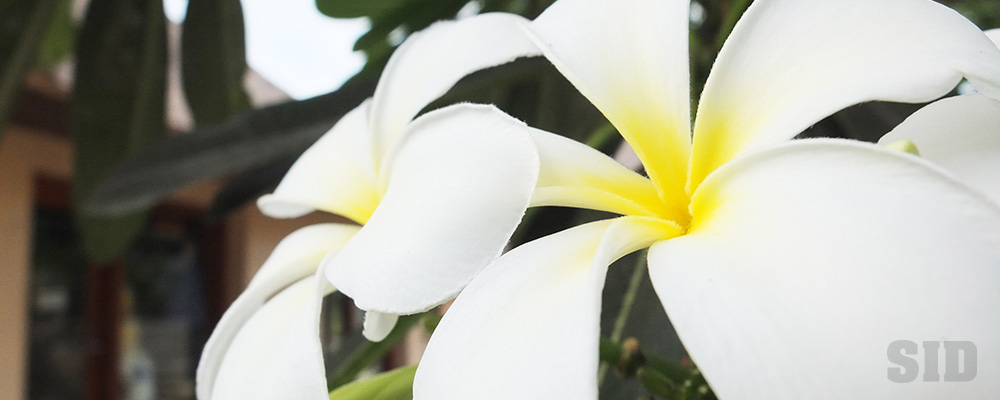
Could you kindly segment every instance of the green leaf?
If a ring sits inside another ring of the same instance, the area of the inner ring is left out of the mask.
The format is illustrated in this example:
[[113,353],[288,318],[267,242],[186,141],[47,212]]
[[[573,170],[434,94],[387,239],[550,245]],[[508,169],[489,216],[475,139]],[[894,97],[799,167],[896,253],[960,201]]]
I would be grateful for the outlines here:
[[[167,138],[132,157],[107,176],[88,201],[86,212],[103,215],[117,215],[151,205],[180,189],[201,181],[260,168],[298,156],[333,125],[343,115],[371,95],[375,87],[371,80],[353,78],[340,89],[332,93],[305,100],[280,104],[243,114],[221,124],[199,127],[192,132]],[[459,101],[465,101],[470,94],[501,85],[521,83],[552,67],[543,59],[535,58],[518,61],[478,72],[465,78],[443,97],[426,108],[430,110]],[[220,202],[220,212],[256,197],[254,190],[242,191],[247,197],[233,197]]]
[[328,386],[332,389],[340,387],[355,379],[357,375],[374,363],[380,360],[400,342],[410,330],[421,321],[423,314],[400,316],[395,326],[388,336],[380,342],[370,342],[359,334],[346,341],[341,350],[332,356],[332,360],[338,360],[340,364],[328,367]]
[[371,95],[375,85],[369,82],[359,82],[345,85],[336,92],[305,100],[280,104],[243,114],[221,124],[200,127],[188,133],[164,139],[132,157],[113,170],[100,185],[89,200],[86,210],[92,214],[118,215],[149,206],[180,189],[200,181],[264,166],[282,159],[298,156],[332,126],[341,117]]
[[345,385],[331,392],[330,400],[407,400],[412,399],[412,386],[417,366],[403,367]]
[[407,0],[316,0],[316,7],[321,13],[334,18],[348,18],[369,17],[380,14],[404,4]]
[[247,68],[246,61],[244,23],[242,8],[239,0],[189,0],[182,38],[182,61],[184,89],[195,120],[198,126],[222,122],[250,109],[250,101],[243,87],[243,78]]
[[371,29],[356,41],[354,50],[366,50],[387,41],[389,34],[402,26],[407,34],[421,30],[440,20],[453,19],[458,11],[469,1],[465,0],[411,0],[405,2],[401,2],[395,7],[386,9],[376,15],[371,16]]
[[642,385],[655,395],[669,398],[674,395],[677,390],[677,385],[671,380],[662,374],[652,369],[642,367],[637,370],[636,375],[637,380],[642,383]]
[[237,209],[267,193],[277,185],[297,159],[297,157],[292,157],[274,162],[270,164],[248,170],[228,179],[224,187],[217,193],[207,214],[207,220],[212,221],[218,221]]
[[76,29],[72,15],[72,2],[69,0],[59,0],[54,16],[46,31],[38,52],[36,63],[36,67],[43,70],[49,70],[64,60],[72,55],[76,38]]
[[76,81],[70,119],[76,151],[74,181],[74,202],[85,251],[92,261],[105,262],[118,257],[125,251],[143,227],[146,220],[144,210],[140,208],[118,218],[97,218],[82,214],[83,202],[109,170],[130,154],[134,154],[165,133],[164,104],[166,66],[165,20],[161,0],[95,0],[90,3],[77,47]]
[[36,0],[32,1],[6,1],[0,4],[0,136],[4,132],[7,120],[18,95],[24,74],[33,66],[43,35],[55,15],[61,0]]

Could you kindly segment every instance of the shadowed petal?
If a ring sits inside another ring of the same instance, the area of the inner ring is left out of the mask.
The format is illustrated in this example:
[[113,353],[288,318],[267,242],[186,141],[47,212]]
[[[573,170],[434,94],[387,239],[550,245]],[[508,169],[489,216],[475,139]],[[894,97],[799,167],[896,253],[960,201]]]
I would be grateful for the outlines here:
[[324,400],[328,397],[322,347],[319,338],[319,317],[322,297],[333,288],[320,276],[311,276],[289,286],[267,302],[241,329],[232,342],[219,369],[210,399],[258,399],[262,400],[281,399],[303,399]]
[[239,296],[221,318],[204,348],[197,368],[197,394],[200,399],[210,399],[213,391],[220,366],[229,352],[234,351],[231,346],[234,339],[247,324],[251,318],[267,318],[255,316],[268,299],[290,284],[315,274],[320,262],[327,253],[342,246],[359,230],[357,226],[338,224],[318,224],[299,229],[282,240],[256,274],[246,290]]
[[519,28],[526,20],[514,14],[498,13],[487,13],[456,21],[440,22],[413,34],[394,52],[383,72],[373,98],[371,123],[372,129],[372,144],[375,167],[380,167],[383,158],[406,129],[407,124],[427,105],[445,93],[463,77],[478,70],[508,62],[520,57],[539,55],[540,51],[527,38]]
[[916,112],[892,131],[879,140],[880,145],[902,140],[910,140],[919,148],[920,156],[943,167],[956,175],[964,182],[984,192],[1000,205],[1000,102],[980,95],[973,94],[943,99],[933,103]]
[[371,166],[368,118],[370,101],[366,101],[348,113],[298,159],[272,194],[262,196],[256,204],[265,215],[277,218],[295,218],[319,210],[341,215],[360,223],[366,222],[379,201],[374,172]]
[[484,267],[499,255],[526,209],[538,175],[538,156],[526,126],[490,106],[456,105],[426,114],[412,124],[406,140],[392,159],[387,193],[370,220],[342,251],[324,264],[330,281],[365,310],[396,314],[408,314],[426,310],[452,298]]
[[398,319],[399,315],[382,313],[375,311],[366,311],[363,326],[363,335],[369,340],[375,342],[379,342],[385,339],[395,326]]
[[434,333],[419,365],[414,383],[414,399],[597,399],[598,338],[602,291],[608,266],[619,257],[647,246],[657,240],[675,236],[681,231],[676,225],[652,218],[640,217],[624,217],[585,224],[525,244],[504,255],[475,278],[450,307]]

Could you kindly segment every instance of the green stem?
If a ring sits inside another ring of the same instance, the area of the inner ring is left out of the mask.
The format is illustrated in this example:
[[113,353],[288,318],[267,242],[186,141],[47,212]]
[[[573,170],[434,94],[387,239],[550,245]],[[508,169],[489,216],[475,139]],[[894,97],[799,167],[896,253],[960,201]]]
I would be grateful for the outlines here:
[[613,140],[616,137],[617,131],[611,123],[606,123],[595,130],[586,141],[585,144],[593,148],[600,150]]
[[[614,342],[620,342],[621,338],[635,302],[639,288],[645,274],[645,270],[644,266],[646,259],[646,252],[644,251],[638,257],[624,295],[623,302],[615,321],[611,335],[610,340]],[[599,369],[599,385],[604,383],[608,369],[608,364],[602,364]]]

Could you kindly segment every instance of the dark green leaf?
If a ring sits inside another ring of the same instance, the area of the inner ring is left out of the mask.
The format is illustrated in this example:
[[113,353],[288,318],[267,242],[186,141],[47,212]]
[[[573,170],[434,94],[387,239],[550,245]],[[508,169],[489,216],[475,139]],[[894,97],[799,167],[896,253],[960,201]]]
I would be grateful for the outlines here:
[[316,0],[316,7],[321,13],[334,18],[349,18],[368,17],[378,15],[401,5],[407,2],[407,0]]
[[77,47],[77,62],[73,104],[71,111],[71,125],[76,151],[74,185],[74,201],[85,250],[92,260],[100,262],[118,257],[133,240],[144,224],[146,214],[138,207],[133,213],[116,218],[97,218],[80,213],[83,202],[112,167],[128,156],[134,154],[164,134],[164,103],[166,64],[166,36],[162,0],[94,0],[90,4]]
[[230,213],[251,202],[270,191],[277,185],[297,159],[296,157],[282,159],[270,164],[243,172],[227,180],[225,185],[216,196],[207,214],[208,220],[214,221],[220,220]]
[[390,33],[398,28],[403,28],[405,34],[421,30],[433,23],[440,20],[453,19],[458,11],[469,1],[466,0],[411,0],[401,2],[395,7],[382,10],[379,14],[371,16],[371,27],[369,31],[358,39],[353,50],[367,50],[371,47],[387,41]]
[[350,383],[340,387],[330,393],[330,400],[407,400],[412,399],[412,386],[417,366],[407,366],[376,375],[370,378]]
[[637,370],[636,377],[639,382],[652,393],[658,396],[667,397],[673,396],[677,388],[675,383],[671,380],[653,369],[642,367]]
[[410,330],[421,321],[423,314],[415,315],[401,316],[394,328],[386,338],[380,342],[371,342],[367,340],[359,333],[345,342],[342,350],[334,354],[332,358],[337,364],[328,368],[328,387],[334,389],[344,385],[356,378],[359,373],[381,359],[401,341]]
[[16,100],[24,74],[32,67],[36,59],[39,45],[57,10],[61,0],[35,0],[0,3],[0,136],[4,130],[10,112]]
[[306,100],[280,104],[241,115],[222,124],[200,127],[189,133],[164,139],[132,157],[112,171],[96,190],[88,203],[87,211],[97,214],[120,214],[151,205],[177,190],[197,182],[247,170],[299,155],[332,126],[339,118],[359,104],[372,93],[374,85],[368,82],[346,84],[338,91]]
[[55,14],[44,35],[44,38],[38,51],[36,64],[37,68],[44,70],[48,70],[54,67],[60,62],[71,56],[76,38],[76,29],[72,15],[72,2],[69,0],[59,0]]
[[[336,92],[306,100],[276,105],[241,115],[222,124],[200,127],[187,134],[167,138],[133,157],[112,172],[99,187],[88,203],[87,211],[97,214],[119,214],[153,204],[175,191],[200,181],[259,168],[299,155],[334,124],[343,115],[373,93],[374,84],[364,79],[353,79]],[[490,87],[525,80],[550,67],[544,59],[536,58],[516,62],[478,72],[464,79],[438,102],[434,103],[426,109],[431,109],[460,100],[471,93]]]
[[242,8],[239,0],[189,0],[182,38],[182,63],[185,93],[197,125],[205,125],[223,122],[250,108],[250,102],[243,88],[243,78],[247,68],[246,63],[244,24]]

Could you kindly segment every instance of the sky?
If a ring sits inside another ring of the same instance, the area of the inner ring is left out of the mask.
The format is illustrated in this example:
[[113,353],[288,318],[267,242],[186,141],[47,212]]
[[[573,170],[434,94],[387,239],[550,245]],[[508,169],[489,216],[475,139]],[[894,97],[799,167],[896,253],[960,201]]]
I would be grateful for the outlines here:
[[[369,24],[366,19],[334,19],[323,15],[316,10],[314,0],[242,0],[246,28],[248,65],[269,81],[293,98],[301,99],[327,93],[340,87],[344,81],[360,70],[365,61],[364,55],[350,51],[356,39],[368,30]],[[182,23],[188,0],[164,0],[166,15],[172,22]]]

